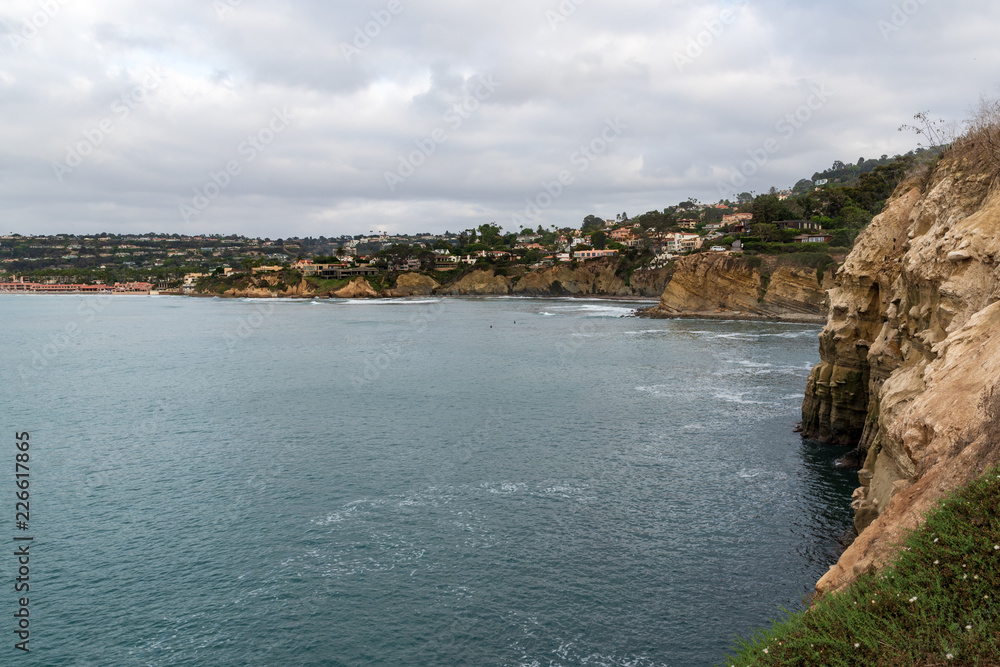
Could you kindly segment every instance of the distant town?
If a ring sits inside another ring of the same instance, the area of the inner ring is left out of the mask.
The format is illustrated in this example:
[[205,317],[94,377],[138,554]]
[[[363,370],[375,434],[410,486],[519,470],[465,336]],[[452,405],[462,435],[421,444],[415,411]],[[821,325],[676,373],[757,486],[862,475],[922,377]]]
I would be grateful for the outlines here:
[[[680,255],[701,250],[711,243],[710,251],[726,252],[752,229],[753,213],[732,211],[726,204],[685,208],[691,217],[676,220],[679,231],[661,231],[621,214],[610,220],[589,216],[580,228],[522,230],[516,234],[506,234],[493,223],[457,233],[404,235],[374,234],[336,237],[269,239],[223,236],[144,235],[48,236],[0,236],[0,291],[57,293],[78,292],[143,293],[161,290],[193,289],[200,279],[216,274],[277,272],[291,268],[306,276],[336,279],[409,271],[453,271],[469,265],[525,264],[534,269],[562,262],[586,261],[626,253],[650,255],[650,264],[663,264]],[[834,237],[821,231],[818,222],[800,220],[778,222],[777,229],[794,231],[789,240],[796,243],[829,243]]]
[[750,255],[798,253],[829,256],[845,253],[912,164],[923,157],[919,150],[913,154],[847,164],[836,161],[832,168],[800,181],[791,189],[758,195],[743,193],[730,200],[707,204],[692,199],[633,217],[624,212],[601,216],[588,214],[578,225],[509,231],[492,222],[456,232],[400,234],[371,230],[366,234],[297,238],[250,238],[238,235],[110,234],[36,236],[16,234],[0,236],[0,292],[97,292],[114,293],[193,292],[201,281],[216,277],[292,271],[306,279],[337,281],[411,271],[457,275],[477,266],[535,268],[620,257],[632,267],[660,268],[681,255],[702,252],[738,252]]

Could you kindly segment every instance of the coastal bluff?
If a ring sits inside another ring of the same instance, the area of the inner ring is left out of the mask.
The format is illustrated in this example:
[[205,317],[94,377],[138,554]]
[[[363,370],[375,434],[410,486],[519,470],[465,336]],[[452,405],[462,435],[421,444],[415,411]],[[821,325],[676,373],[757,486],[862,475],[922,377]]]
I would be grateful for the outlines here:
[[837,275],[829,296],[829,319],[820,337],[821,362],[810,374],[802,410],[804,436],[821,441],[856,446],[864,462],[852,503],[859,536],[816,586],[820,594],[849,586],[859,573],[875,571],[892,558],[906,532],[917,526],[943,496],[964,485],[1000,461],[1000,212],[996,161],[965,143],[945,154],[937,164],[904,180],[879,214],[860,236]]
[[494,296],[501,295],[553,297],[590,296],[633,298],[655,298],[661,295],[671,277],[672,268],[622,270],[616,259],[598,259],[577,264],[567,264],[528,271],[512,267],[508,269],[474,268],[451,279],[414,272],[403,272],[394,275],[389,283],[377,290],[365,278],[359,277],[336,289],[319,289],[304,278],[292,285],[285,284],[277,275],[244,276],[217,292],[199,291],[202,295],[218,295],[230,297],[322,297],[351,299],[364,298],[394,298],[438,295],[449,296]]
[[730,253],[701,253],[681,258],[675,262],[672,278],[662,294],[659,304],[642,312],[642,316],[654,318],[671,318],[678,317],[794,321],[822,323],[826,321],[826,291],[833,286],[833,272],[779,263],[778,257],[747,257]]

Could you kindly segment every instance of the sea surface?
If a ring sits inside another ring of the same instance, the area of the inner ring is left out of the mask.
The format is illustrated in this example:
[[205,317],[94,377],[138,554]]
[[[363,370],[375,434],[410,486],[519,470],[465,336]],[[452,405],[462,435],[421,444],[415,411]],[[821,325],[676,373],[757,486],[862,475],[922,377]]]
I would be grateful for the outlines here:
[[[249,665],[692,666],[717,664],[733,640],[780,616],[779,607],[796,608],[835,559],[852,516],[848,507],[855,476],[833,465],[844,450],[802,441],[795,432],[807,374],[818,359],[816,325],[629,318],[638,303],[557,299],[425,299],[366,301],[277,301],[171,297],[0,295],[0,456],[3,540],[30,534],[30,656],[14,651],[15,558],[0,556],[0,665]],[[30,432],[30,529],[14,530],[14,434]]]

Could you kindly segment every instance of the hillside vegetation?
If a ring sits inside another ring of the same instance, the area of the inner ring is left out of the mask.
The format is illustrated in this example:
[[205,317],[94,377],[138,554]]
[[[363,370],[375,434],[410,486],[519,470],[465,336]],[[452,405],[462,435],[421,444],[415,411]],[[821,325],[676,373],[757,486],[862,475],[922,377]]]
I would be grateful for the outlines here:
[[928,517],[926,523],[907,537],[895,562],[878,573],[863,574],[849,589],[821,597],[809,610],[790,615],[770,629],[740,643],[736,653],[720,664],[728,666],[802,666],[875,665],[887,667],[906,667],[938,665],[1000,665],[1000,468],[994,468],[975,482],[946,498]]

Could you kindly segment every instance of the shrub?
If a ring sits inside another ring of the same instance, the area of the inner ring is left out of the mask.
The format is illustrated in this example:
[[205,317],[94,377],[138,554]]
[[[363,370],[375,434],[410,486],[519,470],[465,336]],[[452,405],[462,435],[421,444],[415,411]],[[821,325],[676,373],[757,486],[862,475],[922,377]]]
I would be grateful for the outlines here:
[[822,597],[807,611],[792,614],[751,639],[738,642],[736,655],[727,657],[723,665],[878,665],[888,667],[908,667],[912,665],[1000,665],[1000,607],[996,599],[1000,586],[1000,468],[993,468],[980,478],[949,496],[930,512],[924,525],[910,534],[896,559],[879,573],[862,574],[848,589]]

